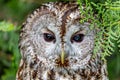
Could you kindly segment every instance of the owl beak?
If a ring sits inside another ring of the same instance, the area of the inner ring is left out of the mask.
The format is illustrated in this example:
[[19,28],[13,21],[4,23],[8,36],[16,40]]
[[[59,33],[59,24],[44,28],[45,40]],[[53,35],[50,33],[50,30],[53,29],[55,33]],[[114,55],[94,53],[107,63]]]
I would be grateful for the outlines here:
[[65,53],[64,49],[62,49],[61,58],[61,63],[64,64]]

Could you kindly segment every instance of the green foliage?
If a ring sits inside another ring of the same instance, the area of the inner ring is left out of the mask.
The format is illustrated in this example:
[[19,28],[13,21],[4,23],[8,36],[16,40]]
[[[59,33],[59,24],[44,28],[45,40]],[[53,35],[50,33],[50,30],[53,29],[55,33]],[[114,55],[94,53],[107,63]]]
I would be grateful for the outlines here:
[[[85,8],[87,9],[83,10],[85,9],[81,7],[82,4],[80,0],[78,0],[79,5],[80,3],[80,9],[82,10],[80,10],[82,15],[80,16],[83,18],[80,22],[92,21],[91,22],[91,29],[93,29],[93,27],[96,31],[97,29],[97,34],[95,40],[95,44],[94,53],[97,53],[101,51],[102,49],[101,55],[102,53],[102,59],[105,59],[105,57],[111,55],[114,51],[115,53],[115,49],[113,48],[118,47],[120,49],[120,42],[119,44],[120,40],[120,1],[113,2],[109,1],[109,0],[104,3],[99,3],[89,2],[86,0],[85,3]],[[117,42],[117,45],[115,45],[115,42]],[[118,50],[118,51],[120,54],[120,50]]]
[[0,20],[8,20],[14,22],[18,22],[16,23],[22,24],[22,23],[24,20],[26,16],[27,14],[28,16],[28,12],[29,13],[36,7],[38,7],[38,5],[34,3],[28,3],[23,0],[0,0],[0,11],[1,9],[0,16]]
[[13,28],[15,28],[13,24],[9,22],[2,21],[1,23],[0,21],[0,31],[11,31],[15,29]]
[[[0,80],[15,80],[16,71],[17,71],[19,65],[20,55],[18,48],[19,33],[18,35],[19,29],[21,27],[13,25],[15,24],[19,24],[21,25],[25,18],[28,13],[30,13],[34,8],[38,6],[37,4],[33,3],[28,3],[23,0],[0,0],[0,21],[1,19],[0,24]],[[12,23],[10,22],[14,22],[14,24]]]
[[[119,45],[120,45],[120,44],[117,45],[115,45],[115,42],[120,40],[119,38],[120,36],[120,32],[119,34],[120,29],[120,25],[119,20],[120,22],[120,17],[119,17],[120,15],[120,11],[118,10],[114,11],[116,10],[112,10],[114,9],[117,7],[113,7],[112,4],[116,4],[117,5],[116,3],[108,2],[104,3],[106,4],[101,4],[97,5],[93,4],[97,7],[98,11],[98,14],[100,14],[98,17],[100,20],[101,18],[99,29],[102,30],[98,33],[97,37],[98,36],[96,39],[96,47],[100,46],[98,47],[100,48],[97,48],[95,52],[101,49],[102,49],[103,53],[102,51],[102,59],[104,59],[104,57],[111,55],[114,51],[115,53],[115,51],[114,47],[118,46]],[[101,7],[102,7],[102,9],[98,8]],[[111,8],[112,6],[112,9]],[[99,17],[100,15],[100,18]]]
[[[0,54],[0,65],[1,63],[0,70],[1,71],[0,74],[4,73],[5,74],[7,75],[4,75],[0,78],[3,80],[15,80],[15,77],[16,73],[19,63],[18,63],[20,59],[20,56],[18,48],[18,38],[19,40],[18,36],[18,32],[16,32],[18,27],[16,28],[12,23],[3,21],[1,22],[0,23],[0,39],[1,37],[0,42],[0,51],[1,49]],[[4,67],[4,69],[1,68]]]

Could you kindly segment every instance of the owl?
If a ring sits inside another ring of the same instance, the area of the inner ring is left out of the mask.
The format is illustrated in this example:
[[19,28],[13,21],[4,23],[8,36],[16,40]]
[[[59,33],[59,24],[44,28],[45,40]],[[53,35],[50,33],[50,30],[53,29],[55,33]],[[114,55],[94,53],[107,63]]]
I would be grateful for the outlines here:
[[91,30],[90,27],[90,22],[79,23],[82,18],[81,19],[81,14],[79,6],[76,2],[51,2],[49,3],[43,4],[40,8],[36,9],[31,15],[29,15],[22,27],[20,34],[19,48],[22,57],[20,63],[16,78],[16,80],[108,80],[107,74],[107,70],[105,61],[101,60],[101,55],[100,53],[96,53],[96,57],[93,57],[94,41],[96,33],[95,30]]

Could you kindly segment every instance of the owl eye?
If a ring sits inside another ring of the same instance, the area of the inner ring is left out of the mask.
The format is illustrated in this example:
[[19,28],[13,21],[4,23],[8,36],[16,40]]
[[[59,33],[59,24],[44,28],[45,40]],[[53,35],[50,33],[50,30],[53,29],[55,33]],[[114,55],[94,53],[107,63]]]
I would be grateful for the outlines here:
[[71,41],[72,42],[81,42],[83,40],[84,36],[84,34],[76,34],[72,36]]
[[44,40],[48,42],[54,41],[55,43],[55,36],[52,34],[48,33],[44,33],[43,36],[44,36]]

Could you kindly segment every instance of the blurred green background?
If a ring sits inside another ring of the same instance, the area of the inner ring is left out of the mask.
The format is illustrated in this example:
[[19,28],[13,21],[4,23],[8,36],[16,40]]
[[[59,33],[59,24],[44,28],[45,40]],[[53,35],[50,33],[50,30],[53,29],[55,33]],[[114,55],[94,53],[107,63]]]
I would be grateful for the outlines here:
[[[0,80],[15,80],[16,71],[17,71],[20,59],[20,54],[18,48],[19,33],[20,27],[25,20],[28,14],[30,13],[37,8],[43,3],[45,2],[56,1],[62,1],[60,0],[0,0],[0,29],[4,28],[1,26],[6,26],[6,28],[3,29],[3,31],[0,31]],[[109,79],[112,80],[120,80],[120,53],[116,52],[115,52],[109,57],[107,57],[107,61],[108,69]],[[103,3],[107,0],[90,0],[96,3]],[[11,25],[10,29],[7,28],[7,26],[7,25]],[[112,0],[115,1],[117,0]],[[64,1],[66,0],[62,0]],[[7,29],[9,30],[6,30]]]

